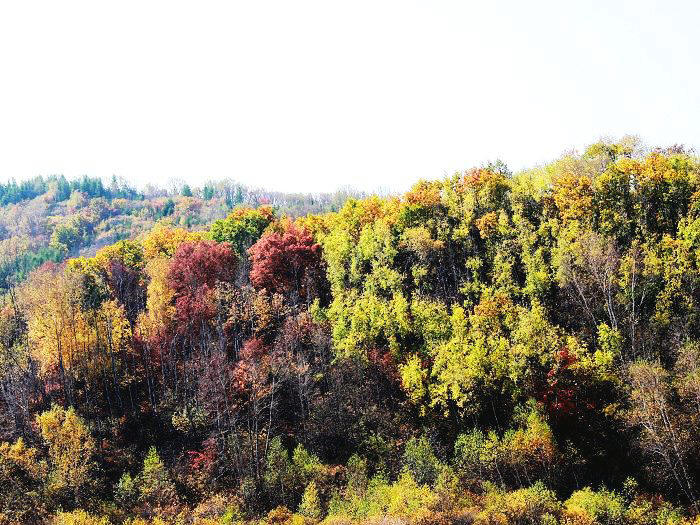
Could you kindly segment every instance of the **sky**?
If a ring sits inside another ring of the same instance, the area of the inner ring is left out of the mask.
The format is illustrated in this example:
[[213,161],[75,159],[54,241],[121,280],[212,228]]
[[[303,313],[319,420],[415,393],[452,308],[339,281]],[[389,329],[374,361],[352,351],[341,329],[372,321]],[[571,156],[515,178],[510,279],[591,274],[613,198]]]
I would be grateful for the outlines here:
[[340,188],[404,190],[420,178],[436,178],[499,158],[516,170],[543,163],[602,138],[636,134],[651,146],[680,143],[700,147],[700,41],[697,37],[700,1],[589,0],[581,2],[543,1],[355,0],[351,2],[294,0],[199,1],[1,0],[0,5],[0,180],[46,175],[123,177],[137,184],[166,185],[175,178],[197,185],[211,179],[230,178],[248,185],[283,191],[329,191]]

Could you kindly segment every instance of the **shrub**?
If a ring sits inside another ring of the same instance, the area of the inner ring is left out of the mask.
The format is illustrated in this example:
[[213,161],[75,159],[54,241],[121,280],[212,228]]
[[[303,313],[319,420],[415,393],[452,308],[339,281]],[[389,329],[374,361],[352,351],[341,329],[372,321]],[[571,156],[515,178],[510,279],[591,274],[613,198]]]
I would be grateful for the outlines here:
[[76,510],[72,512],[59,512],[54,518],[51,525],[109,525],[109,520],[105,517],[97,517],[89,514],[83,510]]
[[503,523],[509,523],[521,525],[539,525],[556,524],[561,510],[561,505],[553,492],[545,487],[543,483],[539,482],[530,487],[519,489],[511,492],[507,492],[489,484],[483,502],[483,510],[477,515],[476,523],[480,524]]
[[619,494],[603,489],[594,492],[591,488],[587,487],[573,493],[569,499],[564,504],[567,518],[571,521],[575,521],[583,523],[587,522],[598,525],[620,525],[624,524],[625,507],[623,499]]
[[334,518],[343,517],[355,519],[365,519],[383,516],[389,516],[393,518],[404,518],[419,519],[429,513],[429,509],[437,502],[437,495],[426,485],[419,485],[409,472],[405,471],[395,483],[391,483],[381,476],[376,476],[370,481],[364,496],[350,495],[344,499],[337,497],[332,500],[329,506],[329,516]]

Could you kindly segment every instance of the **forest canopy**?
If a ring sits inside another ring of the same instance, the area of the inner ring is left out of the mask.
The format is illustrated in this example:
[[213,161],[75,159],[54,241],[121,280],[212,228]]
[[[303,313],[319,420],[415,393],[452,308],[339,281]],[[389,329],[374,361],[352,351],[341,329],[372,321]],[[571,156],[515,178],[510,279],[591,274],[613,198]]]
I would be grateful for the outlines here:
[[692,524],[700,519],[700,158],[682,146],[648,149],[629,138],[597,143],[545,165],[515,174],[498,161],[440,179],[419,181],[404,195],[266,196],[224,182],[198,188],[185,184],[171,192],[138,192],[122,181],[44,179],[0,185],[2,303],[0,307],[0,523],[113,524],[536,524]]

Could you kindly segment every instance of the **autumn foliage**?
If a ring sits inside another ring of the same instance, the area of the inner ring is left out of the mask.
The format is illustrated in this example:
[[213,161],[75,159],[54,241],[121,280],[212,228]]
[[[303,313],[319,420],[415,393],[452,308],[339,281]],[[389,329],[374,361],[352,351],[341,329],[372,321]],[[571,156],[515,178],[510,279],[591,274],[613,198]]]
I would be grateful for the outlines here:
[[168,283],[175,293],[176,318],[179,322],[185,324],[195,322],[213,314],[212,294],[216,283],[231,283],[235,277],[237,257],[228,243],[218,243],[211,241],[202,241],[193,243],[186,242],[180,245],[175,252],[168,272]]
[[[0,525],[22,523],[159,525],[268,524],[432,524],[691,525],[700,515],[700,160],[682,147],[646,150],[629,140],[601,142],[540,167],[513,174],[501,161],[415,185],[404,195],[343,200],[331,212],[295,217],[262,202],[280,202],[225,186],[190,187],[133,207],[132,220],[158,216],[158,226],[126,239],[120,235],[92,250],[80,250],[96,234],[92,229],[129,202],[118,185],[108,191],[86,178],[77,188],[52,178],[51,205],[81,216],[53,219],[51,241],[60,258],[45,252],[22,280],[19,267],[5,268],[0,316]],[[3,185],[8,206],[36,206],[18,197],[36,191]],[[0,239],[0,254],[25,249],[29,241]]]
[[291,224],[286,230],[280,233],[274,232],[264,236],[249,249],[251,264],[250,281],[256,288],[264,288],[272,293],[290,294],[302,301],[308,301],[321,293],[325,276],[321,256],[321,246],[314,241],[310,233]]

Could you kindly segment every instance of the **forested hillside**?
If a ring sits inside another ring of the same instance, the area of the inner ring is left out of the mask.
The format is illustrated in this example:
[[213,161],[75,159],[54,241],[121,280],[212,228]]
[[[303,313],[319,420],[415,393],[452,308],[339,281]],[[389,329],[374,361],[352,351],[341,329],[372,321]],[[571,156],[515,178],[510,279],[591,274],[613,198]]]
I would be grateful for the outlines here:
[[345,195],[288,199],[236,194],[229,186],[179,187],[179,195],[145,195],[117,182],[111,188],[90,189],[91,180],[70,182],[56,178],[2,188],[4,287],[0,324],[0,523],[113,524],[489,524],[700,524],[700,504],[700,160],[680,146],[644,151],[632,140],[599,143],[540,167],[514,175],[499,161],[436,181],[420,181],[404,196],[349,198]]
[[173,181],[168,189],[149,186],[139,191],[122,179],[113,177],[108,185],[98,178],[85,177],[70,181],[62,176],[37,177],[20,183],[12,181],[0,185],[0,289],[7,291],[9,286],[24,280],[31,271],[45,262],[60,262],[71,256],[82,255],[94,255],[97,249],[124,239],[133,239],[149,231],[157,224],[162,224],[194,230],[205,230],[213,221],[226,217],[233,207],[244,206],[274,205],[278,212],[295,216],[338,210],[349,196],[360,197],[361,193],[349,190],[338,191],[333,194],[294,194],[252,189],[229,180],[210,182],[201,187],[193,187],[183,182]]

